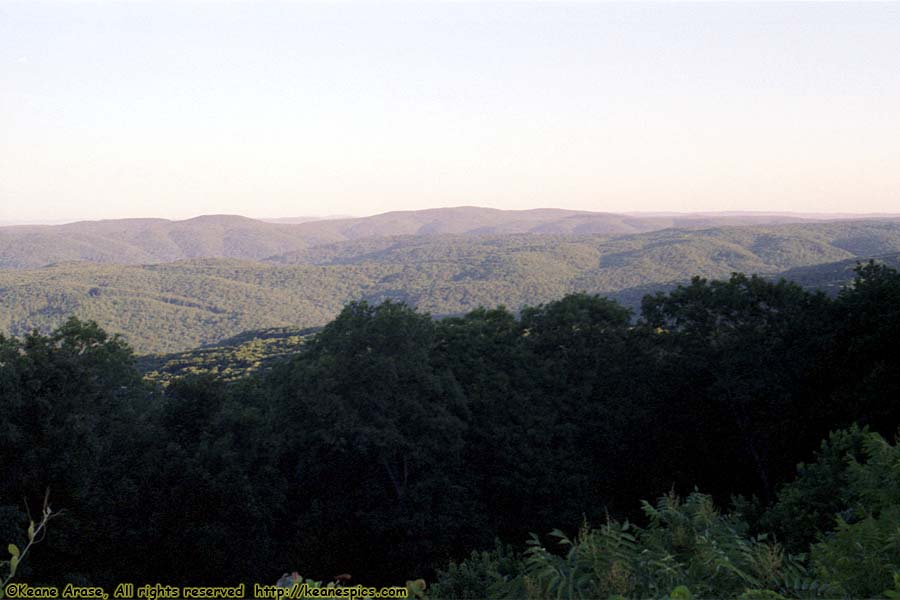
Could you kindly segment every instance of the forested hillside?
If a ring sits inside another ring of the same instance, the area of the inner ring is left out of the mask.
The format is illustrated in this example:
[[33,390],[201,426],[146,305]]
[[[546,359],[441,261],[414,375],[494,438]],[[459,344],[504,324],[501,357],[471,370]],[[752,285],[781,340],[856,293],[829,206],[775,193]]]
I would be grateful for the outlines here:
[[227,257],[259,259],[305,247],[308,243],[296,234],[294,226],[269,223],[232,215],[209,215],[181,221],[171,221],[163,219],[130,219],[80,222],[62,225],[0,227],[0,268],[33,268],[61,262],[80,260],[101,263],[133,264],[166,262],[190,258]]
[[[821,290],[832,295],[836,294],[853,279],[855,269],[859,263],[858,259],[849,259],[832,263],[819,264],[802,267],[798,267],[784,271],[781,276],[797,283],[804,287]],[[877,262],[896,269],[900,269],[900,253],[892,253],[871,256]]]
[[[250,329],[322,326],[352,300],[376,302],[386,299],[404,301],[434,315],[461,314],[478,307],[504,305],[513,310],[580,291],[609,295],[636,309],[643,295],[687,281],[691,276],[725,277],[734,271],[775,275],[787,269],[840,261],[852,266],[860,258],[900,251],[900,222],[843,221],[826,223],[685,230],[676,229],[616,237],[589,235],[402,236],[369,238],[316,246],[271,257],[265,262],[230,259],[199,259],[162,264],[130,265],[67,263],[37,269],[0,271],[0,329],[19,336],[36,328],[46,333],[72,315],[96,321],[112,332],[122,334],[139,353],[179,351],[220,341]],[[853,275],[843,271],[844,281]]]
[[274,328],[276,329],[251,330],[212,346],[203,347],[182,352],[162,355],[145,355],[138,359],[137,366],[148,381],[167,385],[180,378],[195,375],[211,375],[226,381],[231,381],[272,368],[277,363],[300,351],[304,342],[320,329]]
[[311,239],[349,240],[362,238],[401,235],[477,234],[484,235],[531,233],[542,234],[598,234],[623,235],[672,228],[705,228],[709,227],[803,222],[808,220],[795,215],[713,214],[633,215],[556,209],[502,210],[474,207],[455,207],[409,211],[398,211],[362,218],[332,220],[299,226],[298,230]]
[[[141,357],[138,366],[149,380],[166,384],[177,378],[195,374],[209,374],[232,380],[260,370],[269,368],[278,361],[300,351],[305,340],[318,329],[277,328],[258,330],[248,330],[239,335],[208,346],[169,354],[154,354]],[[852,283],[860,260],[852,259],[846,261],[796,268],[778,274],[769,279],[775,280],[783,278],[811,290],[819,290],[833,296]],[[675,284],[669,286],[652,285],[619,291],[609,295],[627,307],[639,307],[643,297],[662,288],[666,291],[676,288]],[[900,266],[900,253],[878,256],[875,261],[898,270]]]
[[97,321],[112,332],[123,333],[139,352],[172,352],[222,340],[247,330],[289,326],[304,327],[323,324],[336,314],[344,303],[361,296],[374,277],[366,269],[352,266],[329,269],[310,266],[279,268],[264,264],[226,259],[204,259],[195,261],[142,266],[98,265],[83,263],[50,267],[38,270],[0,272],[0,321],[7,332],[22,334],[36,328],[44,330],[62,323],[70,314]]
[[0,268],[34,268],[61,262],[80,260],[102,263],[131,264],[157,263],[196,258],[233,258],[253,260],[290,253],[310,246],[366,238],[405,235],[429,236],[451,234],[480,235],[516,234],[592,234],[623,235],[671,228],[694,229],[707,227],[803,222],[809,220],[789,215],[704,215],[642,216],[549,209],[510,211],[473,207],[458,207],[426,210],[393,212],[362,218],[307,220],[301,222],[263,221],[232,215],[207,215],[181,221],[158,219],[127,219],[81,222],[59,225],[0,227]]
[[514,312],[482,309],[437,321],[400,303],[351,303],[289,359],[230,382],[208,376],[177,378],[164,388],[143,380],[128,346],[92,324],[72,320],[48,336],[0,337],[0,539],[26,547],[29,509],[39,508],[49,486],[53,509],[64,509],[15,574],[24,581],[110,585],[119,582],[212,585],[276,581],[286,571],[325,581],[345,572],[360,584],[394,584],[424,578],[430,598],[662,597],[769,598],[896,597],[900,556],[895,530],[900,508],[899,450],[892,440],[900,421],[900,273],[873,263],[857,270],[855,282],[834,298],[787,283],[737,275],[725,280],[695,279],[688,285],[644,299],[638,321],[614,301],[580,293]]

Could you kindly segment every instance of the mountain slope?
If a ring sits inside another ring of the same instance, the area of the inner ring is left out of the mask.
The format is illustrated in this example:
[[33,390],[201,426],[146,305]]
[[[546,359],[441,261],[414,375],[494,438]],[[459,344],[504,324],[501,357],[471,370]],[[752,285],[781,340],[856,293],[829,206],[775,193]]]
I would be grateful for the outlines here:
[[642,216],[552,209],[510,211],[472,207],[390,212],[369,217],[305,221],[300,223],[263,221],[230,215],[209,215],[181,221],[158,219],[130,219],[82,222],[58,225],[0,227],[0,268],[34,268],[61,262],[80,260],[101,263],[136,264],[160,263],[193,258],[234,258],[254,260],[296,252],[311,246],[366,238],[408,235],[426,236],[447,235],[559,234],[574,235],[598,234],[619,236],[671,228],[690,229],[725,226],[802,222],[801,218],[790,215],[653,215]]
[[237,216],[223,215],[210,215],[182,221],[170,221],[162,219],[130,219],[73,223],[53,226],[20,226],[0,228],[0,268],[33,268],[66,261],[82,260],[100,263],[134,264],[167,262],[189,258],[210,257],[226,257],[258,259],[303,248],[308,244],[295,232],[294,225],[273,224]]
[[35,328],[47,330],[71,315],[93,319],[112,332],[122,333],[139,352],[173,352],[215,342],[247,330],[274,327],[310,327],[325,324],[349,300],[401,300],[437,315],[461,313],[481,305],[503,304],[514,309],[551,300],[576,290],[618,296],[634,307],[642,294],[697,276],[726,277],[733,271],[772,274],[794,268],[900,251],[900,223],[845,222],[701,230],[668,230],[621,237],[548,235],[462,236],[418,236],[356,240],[281,255],[277,263],[221,259],[198,259],[151,266],[71,263],[30,270],[0,270],[0,330],[20,334]]
[[[304,340],[320,329],[275,328],[275,329],[251,330],[212,345],[165,355],[150,355],[141,357],[138,365],[148,380],[166,384],[177,378],[193,374],[213,374],[226,380],[233,380],[255,372],[266,370],[278,361],[301,350]],[[785,278],[810,289],[819,289],[833,295],[852,281],[855,275],[854,270],[860,262],[860,258],[796,268],[773,275],[773,279]],[[644,295],[672,289],[676,284],[663,284],[657,283],[616,291],[610,295],[625,305],[637,307]],[[900,252],[874,257],[875,261],[900,270]]]
[[177,378],[197,374],[211,374],[228,381],[266,370],[278,361],[299,351],[307,337],[315,333],[319,328],[304,329],[290,328],[269,328],[261,330],[252,330],[222,341],[218,344],[165,355],[148,355],[140,357],[137,366],[145,375],[146,379],[165,385]]
[[[784,278],[795,282],[804,287],[812,289],[819,289],[831,295],[837,294],[840,290],[855,278],[855,268],[865,259],[855,258],[846,260],[829,263],[793,268],[787,270],[780,274]],[[900,253],[889,253],[870,257],[876,262],[900,271]]]
[[395,211],[363,218],[339,219],[298,225],[298,229],[304,237],[319,243],[375,237],[406,235],[470,234],[491,235],[526,233],[547,234],[589,234],[622,235],[653,231],[669,228],[693,228],[802,222],[807,220],[793,215],[636,215],[555,209],[503,210],[466,206],[458,207],[409,211]]

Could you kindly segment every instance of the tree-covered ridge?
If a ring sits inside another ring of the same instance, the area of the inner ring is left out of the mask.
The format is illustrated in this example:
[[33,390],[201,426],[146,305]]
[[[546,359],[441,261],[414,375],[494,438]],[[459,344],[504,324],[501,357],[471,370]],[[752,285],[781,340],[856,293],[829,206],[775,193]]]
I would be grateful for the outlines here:
[[375,303],[392,298],[436,315],[463,314],[480,306],[505,305],[515,310],[575,292],[601,293],[621,300],[631,308],[638,308],[643,294],[669,289],[695,275],[726,278],[732,272],[775,274],[788,268],[859,257],[900,251],[900,224],[884,222],[837,222],[831,223],[731,228],[694,231],[672,230],[623,237],[534,235],[373,238],[322,246],[265,263],[226,259],[205,259],[150,265],[65,264],[25,271],[0,271],[0,329],[19,336],[36,328],[47,333],[71,315],[96,321],[112,332],[122,333],[139,353],[176,352],[222,340],[248,330],[278,327],[308,327],[325,325],[348,302],[359,299]]
[[[849,259],[841,261],[793,268],[787,270],[779,275],[784,278],[793,281],[806,288],[822,290],[831,295],[839,293],[854,277],[854,272],[859,263],[859,259]],[[895,269],[900,269],[900,253],[889,253],[872,256],[870,259]]]
[[828,261],[821,258],[832,256],[832,260],[895,251],[900,225],[897,221],[835,221],[820,223],[782,224],[763,226],[721,227],[688,230],[675,228],[630,235],[591,235],[549,234],[541,236],[519,234],[468,236],[378,236],[337,243],[316,245],[284,256],[272,256],[269,261],[302,264],[328,264],[376,261],[409,261],[409,256],[422,255],[453,259],[465,254],[483,254],[485,248],[502,247],[508,240],[518,247],[544,250],[570,242],[574,244],[589,244],[599,256],[614,256],[623,260],[630,258],[629,253],[650,249],[682,249],[687,256],[697,258],[715,248],[722,256],[710,255],[707,260],[727,258],[727,250],[744,249],[739,254],[771,269],[780,270],[788,263],[814,264]]
[[67,261],[83,260],[97,263],[144,264],[198,258],[221,257],[254,260],[293,252],[314,245],[373,237],[416,235],[464,234],[469,235],[533,233],[622,235],[674,227],[689,228],[799,222],[805,219],[784,215],[712,215],[640,216],[551,209],[508,211],[475,207],[450,208],[391,212],[369,217],[307,221],[299,224],[261,221],[233,215],[207,215],[181,221],[158,219],[125,219],[81,222],[52,226],[0,226],[0,268],[34,268]]
[[[900,564],[896,551],[897,449],[892,440],[900,420],[900,352],[900,273],[874,263],[860,268],[854,284],[833,298],[786,283],[739,275],[717,282],[698,278],[666,294],[647,297],[637,322],[614,301],[580,293],[520,311],[481,309],[439,321],[399,303],[351,303],[296,354],[265,371],[227,383],[210,376],[177,378],[164,388],[144,382],[125,343],[93,325],[72,320],[53,334],[0,339],[0,536],[19,545],[28,523],[25,506],[39,506],[48,485],[56,507],[67,510],[16,576],[44,582],[76,581],[109,584],[127,573],[134,582],[217,584],[276,580],[286,571],[325,581],[349,572],[357,582],[391,584],[425,577],[434,597],[455,597],[486,580],[498,596],[562,591],[563,597],[589,597],[600,590],[642,597],[656,592],[732,598],[756,589],[757,597],[876,596],[889,589]],[[556,527],[573,543],[547,545]],[[541,536],[530,552],[524,543],[533,531]],[[498,538],[513,546],[491,555]],[[670,498],[641,509],[640,499]]]
[[[209,346],[165,355],[155,354],[141,357],[138,362],[139,367],[149,380],[167,383],[175,378],[193,374],[213,374],[229,380],[241,377],[261,368],[267,368],[276,362],[300,351],[303,339],[317,328],[302,330],[295,328],[274,328],[276,329],[251,330]],[[798,284],[803,288],[823,291],[833,297],[852,282],[860,262],[856,259],[792,269],[779,274],[770,280],[784,279]],[[651,285],[619,291],[610,295],[626,307],[639,307],[642,299],[649,293],[662,289],[668,292],[676,288],[677,284],[663,285]],[[900,254],[888,254],[873,260],[877,263],[900,269]]]
[[219,341],[248,330],[276,327],[308,327],[322,324],[338,312],[343,304],[361,295],[370,278],[363,269],[352,267],[329,270],[310,266],[285,269],[243,261],[210,259],[161,265],[135,266],[81,264],[50,267],[38,270],[0,272],[0,322],[5,331],[21,335],[36,328],[45,331],[63,322],[71,315],[101,323],[111,331],[123,333],[140,353],[178,351]]
[[226,381],[232,381],[270,368],[276,362],[284,359],[300,351],[304,340],[319,329],[274,328],[270,329],[250,331],[212,346],[166,355],[146,355],[139,358],[137,365],[148,381],[167,385],[175,379],[195,375],[212,375]]
[[209,215],[181,221],[170,221],[163,219],[128,219],[80,222],[53,226],[44,225],[0,227],[0,268],[11,269],[35,268],[68,261],[87,261],[101,263],[136,264],[166,262],[191,258],[218,257],[261,259],[271,255],[298,250],[310,243],[296,234],[293,226],[268,223],[233,215]]

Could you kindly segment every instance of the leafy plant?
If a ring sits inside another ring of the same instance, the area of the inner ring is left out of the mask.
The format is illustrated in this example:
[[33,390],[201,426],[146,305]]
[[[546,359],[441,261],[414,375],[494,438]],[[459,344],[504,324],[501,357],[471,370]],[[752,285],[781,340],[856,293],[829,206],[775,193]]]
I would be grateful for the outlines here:
[[42,509],[40,520],[36,523],[31,519],[27,531],[27,542],[22,549],[12,543],[6,546],[11,558],[0,562],[0,567],[5,567],[7,571],[6,577],[0,575],[0,599],[5,598],[5,589],[16,574],[19,567],[33,545],[40,542],[45,534],[47,523],[61,513],[52,511],[48,503],[49,491],[48,489]]

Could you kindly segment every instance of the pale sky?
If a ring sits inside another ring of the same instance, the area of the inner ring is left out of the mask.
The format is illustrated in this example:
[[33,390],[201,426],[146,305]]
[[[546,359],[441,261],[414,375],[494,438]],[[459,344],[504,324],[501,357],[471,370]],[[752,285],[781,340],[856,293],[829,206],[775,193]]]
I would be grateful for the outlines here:
[[462,205],[514,208],[556,207],[600,211],[697,211],[900,212],[900,4],[896,3],[504,3],[322,3],[239,1],[130,2],[126,1],[54,2],[0,0],[0,221],[154,216],[178,219],[208,213],[231,213],[259,217],[342,214],[364,215],[393,210]]

